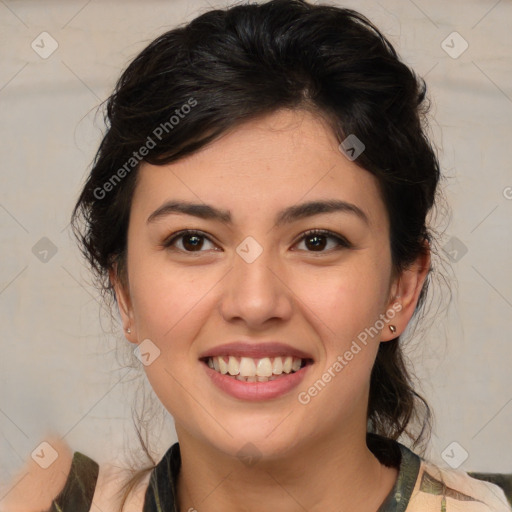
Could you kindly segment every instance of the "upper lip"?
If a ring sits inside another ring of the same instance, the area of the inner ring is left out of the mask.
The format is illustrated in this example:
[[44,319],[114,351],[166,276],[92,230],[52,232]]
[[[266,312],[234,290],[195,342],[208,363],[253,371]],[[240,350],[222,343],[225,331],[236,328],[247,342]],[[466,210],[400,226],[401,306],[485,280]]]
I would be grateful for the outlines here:
[[302,359],[314,359],[311,355],[301,350],[281,342],[252,342],[236,341],[220,345],[204,351],[199,357],[201,359],[210,357],[221,356],[247,357],[257,359],[268,357],[290,356]]

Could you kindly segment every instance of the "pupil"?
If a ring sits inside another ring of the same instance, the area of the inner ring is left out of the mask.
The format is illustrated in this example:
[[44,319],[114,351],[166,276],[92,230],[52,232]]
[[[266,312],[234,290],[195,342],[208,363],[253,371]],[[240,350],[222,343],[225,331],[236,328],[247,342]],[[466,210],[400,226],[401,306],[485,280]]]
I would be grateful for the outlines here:
[[[322,235],[313,235],[308,238],[308,241],[314,240],[318,241],[312,245],[314,246],[312,247],[318,248],[322,248],[322,250],[325,246],[325,237]],[[323,239],[323,244],[322,242],[318,243],[319,238],[320,239]]]
[[187,247],[187,245],[188,245],[186,241],[194,240],[196,241],[194,244],[194,241],[191,245],[192,248],[200,248],[202,244],[201,243],[200,237],[199,237],[196,235],[189,235],[185,237],[185,238],[184,246]]

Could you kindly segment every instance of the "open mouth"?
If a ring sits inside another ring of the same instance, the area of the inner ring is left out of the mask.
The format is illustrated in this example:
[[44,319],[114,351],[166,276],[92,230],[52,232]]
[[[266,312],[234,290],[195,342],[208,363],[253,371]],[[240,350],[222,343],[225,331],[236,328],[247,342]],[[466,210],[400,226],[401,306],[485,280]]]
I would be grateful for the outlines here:
[[211,369],[219,373],[240,381],[249,382],[266,382],[276,380],[297,372],[306,366],[313,363],[313,359],[303,359],[292,356],[282,356],[258,358],[242,357],[238,357],[230,355],[225,355],[221,356],[207,357],[201,359]]

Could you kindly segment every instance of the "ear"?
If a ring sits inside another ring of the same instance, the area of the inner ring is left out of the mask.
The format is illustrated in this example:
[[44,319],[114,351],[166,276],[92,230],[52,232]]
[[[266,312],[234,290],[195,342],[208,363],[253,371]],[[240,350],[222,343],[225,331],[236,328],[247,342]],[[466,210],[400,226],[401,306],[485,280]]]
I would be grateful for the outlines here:
[[[404,332],[409,322],[413,315],[424,283],[430,269],[431,257],[430,246],[427,240],[424,243],[425,249],[410,266],[395,277],[391,286],[390,297],[385,314],[389,319],[381,334],[381,341],[389,341],[397,337]],[[391,325],[395,326],[396,331],[392,332],[389,327]]]
[[137,333],[128,285],[124,281],[119,275],[117,262],[115,262],[109,271],[109,278],[113,288],[114,288],[116,299],[122,321],[125,338],[132,343],[138,344]]

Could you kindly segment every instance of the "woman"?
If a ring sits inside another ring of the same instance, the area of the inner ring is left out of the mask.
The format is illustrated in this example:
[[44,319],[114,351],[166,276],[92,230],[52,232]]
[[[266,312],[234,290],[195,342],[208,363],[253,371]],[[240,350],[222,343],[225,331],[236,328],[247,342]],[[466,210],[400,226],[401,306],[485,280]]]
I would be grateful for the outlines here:
[[[349,510],[425,512],[447,510],[511,510],[500,487],[457,471],[438,468],[412,451],[429,436],[430,412],[425,401],[414,390],[402,356],[400,337],[425,304],[435,240],[425,219],[435,203],[440,176],[438,160],[423,130],[425,85],[398,57],[391,45],[365,17],[351,10],[310,4],[301,0],[275,0],[259,5],[245,5],[209,12],[153,41],[126,69],[107,105],[107,130],[74,212],[74,225],[84,252],[104,288],[115,296],[127,341],[132,344],[155,394],[174,419],[179,443],[172,445],[158,464],[140,472],[122,488],[112,469],[101,468],[85,455],[75,452],[63,490],[30,509],[39,510],[51,500],[51,510],[226,511],[267,509],[285,511]],[[396,441],[403,433],[411,439],[411,449]]]

